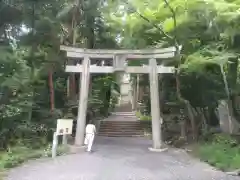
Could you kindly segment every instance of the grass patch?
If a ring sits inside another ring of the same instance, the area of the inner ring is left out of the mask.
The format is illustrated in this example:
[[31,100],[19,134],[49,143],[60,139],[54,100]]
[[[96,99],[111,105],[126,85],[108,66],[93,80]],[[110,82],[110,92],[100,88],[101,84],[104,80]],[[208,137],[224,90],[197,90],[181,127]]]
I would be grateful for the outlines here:
[[136,113],[136,117],[140,120],[147,121],[151,121],[151,116],[141,114],[141,112],[137,111]]
[[[37,159],[43,157],[51,157],[51,146],[45,147],[38,149],[33,149],[23,146],[18,145],[18,146],[13,147],[8,149],[8,151],[0,152],[0,180],[2,180],[7,169],[15,167],[19,165],[28,160],[33,159]],[[67,147],[59,146],[57,150],[57,155],[61,155],[67,152],[68,150],[68,148]]]
[[216,135],[214,135],[212,139],[210,141],[201,143],[198,146],[197,151],[195,154],[200,157],[200,159],[206,162],[215,167],[224,171],[228,171],[233,170],[240,169],[240,146],[236,139],[228,135],[220,134]]

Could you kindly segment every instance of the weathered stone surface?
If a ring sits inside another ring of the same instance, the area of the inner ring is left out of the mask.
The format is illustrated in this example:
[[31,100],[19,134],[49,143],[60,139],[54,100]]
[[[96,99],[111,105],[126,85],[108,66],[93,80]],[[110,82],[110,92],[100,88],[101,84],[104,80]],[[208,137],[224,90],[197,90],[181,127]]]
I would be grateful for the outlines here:
[[240,176],[240,169],[238,169],[234,171],[227,172],[228,175],[236,176]]
[[239,122],[237,122],[235,118],[230,116],[230,109],[227,102],[228,101],[222,100],[220,102],[219,100],[218,112],[220,124],[221,130],[226,133],[229,133],[238,134],[239,132],[240,127]]
[[240,180],[240,177],[229,176],[222,172],[215,170],[208,165],[190,157],[183,150],[171,149],[167,151],[159,153],[151,152],[147,148],[151,146],[151,141],[141,138],[97,138],[93,153],[89,154],[85,152],[78,154],[70,155],[59,157],[53,160],[52,159],[32,161],[10,171],[6,180]]

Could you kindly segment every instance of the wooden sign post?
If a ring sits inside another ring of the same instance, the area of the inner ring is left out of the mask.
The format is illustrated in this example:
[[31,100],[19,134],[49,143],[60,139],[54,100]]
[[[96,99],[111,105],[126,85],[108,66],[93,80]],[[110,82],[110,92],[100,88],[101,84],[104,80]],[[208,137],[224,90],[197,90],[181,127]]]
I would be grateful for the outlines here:
[[57,120],[57,124],[56,133],[55,131],[53,135],[52,152],[52,158],[55,158],[57,154],[58,138],[58,136],[63,136],[62,143],[63,145],[67,145],[67,135],[68,135],[72,134],[73,120],[71,119],[59,119]]

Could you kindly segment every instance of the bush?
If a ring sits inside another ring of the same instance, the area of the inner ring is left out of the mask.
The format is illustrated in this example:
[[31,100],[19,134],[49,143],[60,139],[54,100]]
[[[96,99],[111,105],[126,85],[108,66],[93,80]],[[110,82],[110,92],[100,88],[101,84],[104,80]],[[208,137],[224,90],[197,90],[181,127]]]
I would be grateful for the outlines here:
[[140,114],[142,113],[138,111],[137,113],[136,111],[136,117],[140,120],[147,121],[151,121],[151,116],[144,115]]
[[207,162],[211,165],[216,167],[222,170],[228,170],[239,169],[240,167],[240,145],[237,144],[237,140],[234,138],[228,135],[222,134],[216,134],[218,135],[214,135],[211,142],[206,142],[202,144],[201,145],[199,149],[199,155],[201,159]]
[[[44,148],[38,149],[39,150],[29,148],[25,146],[19,146],[21,145],[14,147],[9,149],[7,152],[0,152],[0,171],[2,171],[2,170],[15,167],[20,164],[30,159],[35,159],[43,157],[51,157],[51,147],[50,145]],[[61,146],[59,146],[57,150],[57,155],[61,155],[67,152],[69,150],[65,147]]]
[[213,137],[212,143],[213,141],[213,143],[222,144],[224,145],[233,147],[238,145],[238,143],[236,139],[227,134],[215,134]]

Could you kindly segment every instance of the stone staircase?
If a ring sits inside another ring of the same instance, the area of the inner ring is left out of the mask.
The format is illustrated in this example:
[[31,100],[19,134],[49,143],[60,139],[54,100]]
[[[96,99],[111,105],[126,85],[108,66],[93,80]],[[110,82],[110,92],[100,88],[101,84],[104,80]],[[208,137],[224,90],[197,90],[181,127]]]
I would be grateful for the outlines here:
[[127,103],[125,104],[124,104],[120,106],[115,107],[115,112],[118,113],[129,113],[134,115],[132,111],[132,107],[131,103]]
[[140,122],[136,117],[133,112],[116,112],[111,116],[105,120],[101,121],[99,130],[98,132],[98,136],[117,137],[139,137],[144,136],[144,131]]

